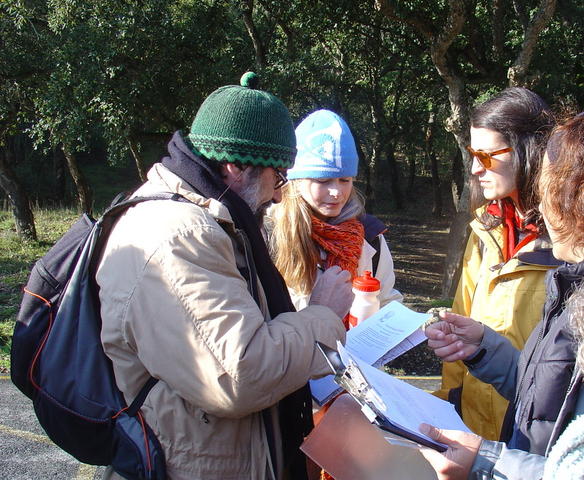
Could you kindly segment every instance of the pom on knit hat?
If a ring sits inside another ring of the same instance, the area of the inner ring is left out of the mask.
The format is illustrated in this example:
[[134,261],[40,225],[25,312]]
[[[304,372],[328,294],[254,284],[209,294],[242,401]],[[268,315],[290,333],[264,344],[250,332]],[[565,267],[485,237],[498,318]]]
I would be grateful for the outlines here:
[[356,176],[358,171],[358,155],[354,139],[348,126],[342,118],[330,110],[318,110],[306,117],[295,130],[298,150],[294,166],[287,174],[288,179],[315,178],[329,178],[352,177]]
[[236,162],[256,166],[282,168],[288,168],[293,164],[296,148],[293,122],[287,108],[278,98],[267,92],[257,89],[259,78],[254,72],[247,72],[241,78],[241,86],[231,85],[220,87],[209,95],[200,107],[195,117],[188,137],[196,153],[219,162]]

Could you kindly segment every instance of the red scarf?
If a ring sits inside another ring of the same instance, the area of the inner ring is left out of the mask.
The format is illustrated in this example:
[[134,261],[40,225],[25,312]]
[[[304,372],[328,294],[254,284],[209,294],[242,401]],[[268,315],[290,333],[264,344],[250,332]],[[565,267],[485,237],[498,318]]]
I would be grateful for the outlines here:
[[311,236],[318,246],[327,253],[326,268],[337,265],[351,273],[351,279],[357,275],[357,268],[361,254],[364,237],[364,228],[361,222],[354,218],[343,222],[337,225],[332,225],[312,216],[312,231]]
[[[522,247],[538,237],[539,233],[537,227],[533,224],[524,225],[523,220],[519,216],[517,211],[511,199],[505,198],[500,203],[502,207],[496,202],[491,203],[487,208],[487,212],[492,215],[503,219],[503,255],[505,263],[511,259]],[[523,239],[519,241],[519,232],[525,232],[527,233]]]

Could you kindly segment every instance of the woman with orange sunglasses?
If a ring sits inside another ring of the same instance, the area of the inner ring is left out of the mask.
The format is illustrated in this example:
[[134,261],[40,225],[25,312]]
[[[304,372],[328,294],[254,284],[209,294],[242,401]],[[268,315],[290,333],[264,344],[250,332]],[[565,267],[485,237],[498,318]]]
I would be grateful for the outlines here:
[[[546,137],[553,125],[551,112],[543,100],[529,89],[514,87],[509,88],[475,108],[471,116],[471,144],[466,148],[472,156],[471,203],[476,217],[470,224],[471,232],[464,255],[461,276],[452,309],[456,313],[476,319],[508,338],[519,351],[540,319],[545,297],[544,277],[547,271],[558,264],[551,254],[551,246],[538,210],[537,179],[543,155]],[[498,440],[508,403],[493,387],[474,378],[462,361],[443,364],[441,389],[435,394],[454,403],[467,426],[482,437],[491,440]]]

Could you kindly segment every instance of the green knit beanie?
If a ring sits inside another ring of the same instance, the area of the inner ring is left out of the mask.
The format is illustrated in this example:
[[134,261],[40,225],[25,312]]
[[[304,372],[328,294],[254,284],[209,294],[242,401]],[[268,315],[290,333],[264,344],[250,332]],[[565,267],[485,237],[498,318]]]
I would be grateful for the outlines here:
[[257,89],[258,77],[254,72],[246,72],[241,79],[241,86],[231,85],[220,87],[208,96],[199,109],[193,122],[189,136],[196,153],[219,162],[237,162],[265,167],[286,168],[292,167],[296,153],[296,143],[294,127],[289,111],[281,101],[270,93]]

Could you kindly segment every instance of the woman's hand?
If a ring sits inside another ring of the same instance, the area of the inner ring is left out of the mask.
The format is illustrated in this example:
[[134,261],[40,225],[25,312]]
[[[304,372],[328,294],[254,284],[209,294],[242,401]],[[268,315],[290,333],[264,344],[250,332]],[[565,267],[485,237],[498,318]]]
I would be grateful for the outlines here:
[[484,331],[484,326],[471,318],[445,311],[439,313],[441,320],[428,326],[424,332],[428,338],[428,346],[433,349],[435,354],[444,361],[449,362],[466,359],[477,351],[483,337]]
[[423,447],[420,451],[436,472],[439,480],[465,480],[467,479],[481,444],[482,438],[474,434],[456,430],[442,430],[427,424],[420,424],[420,431],[434,440],[449,447],[445,452],[441,453],[435,450]]

